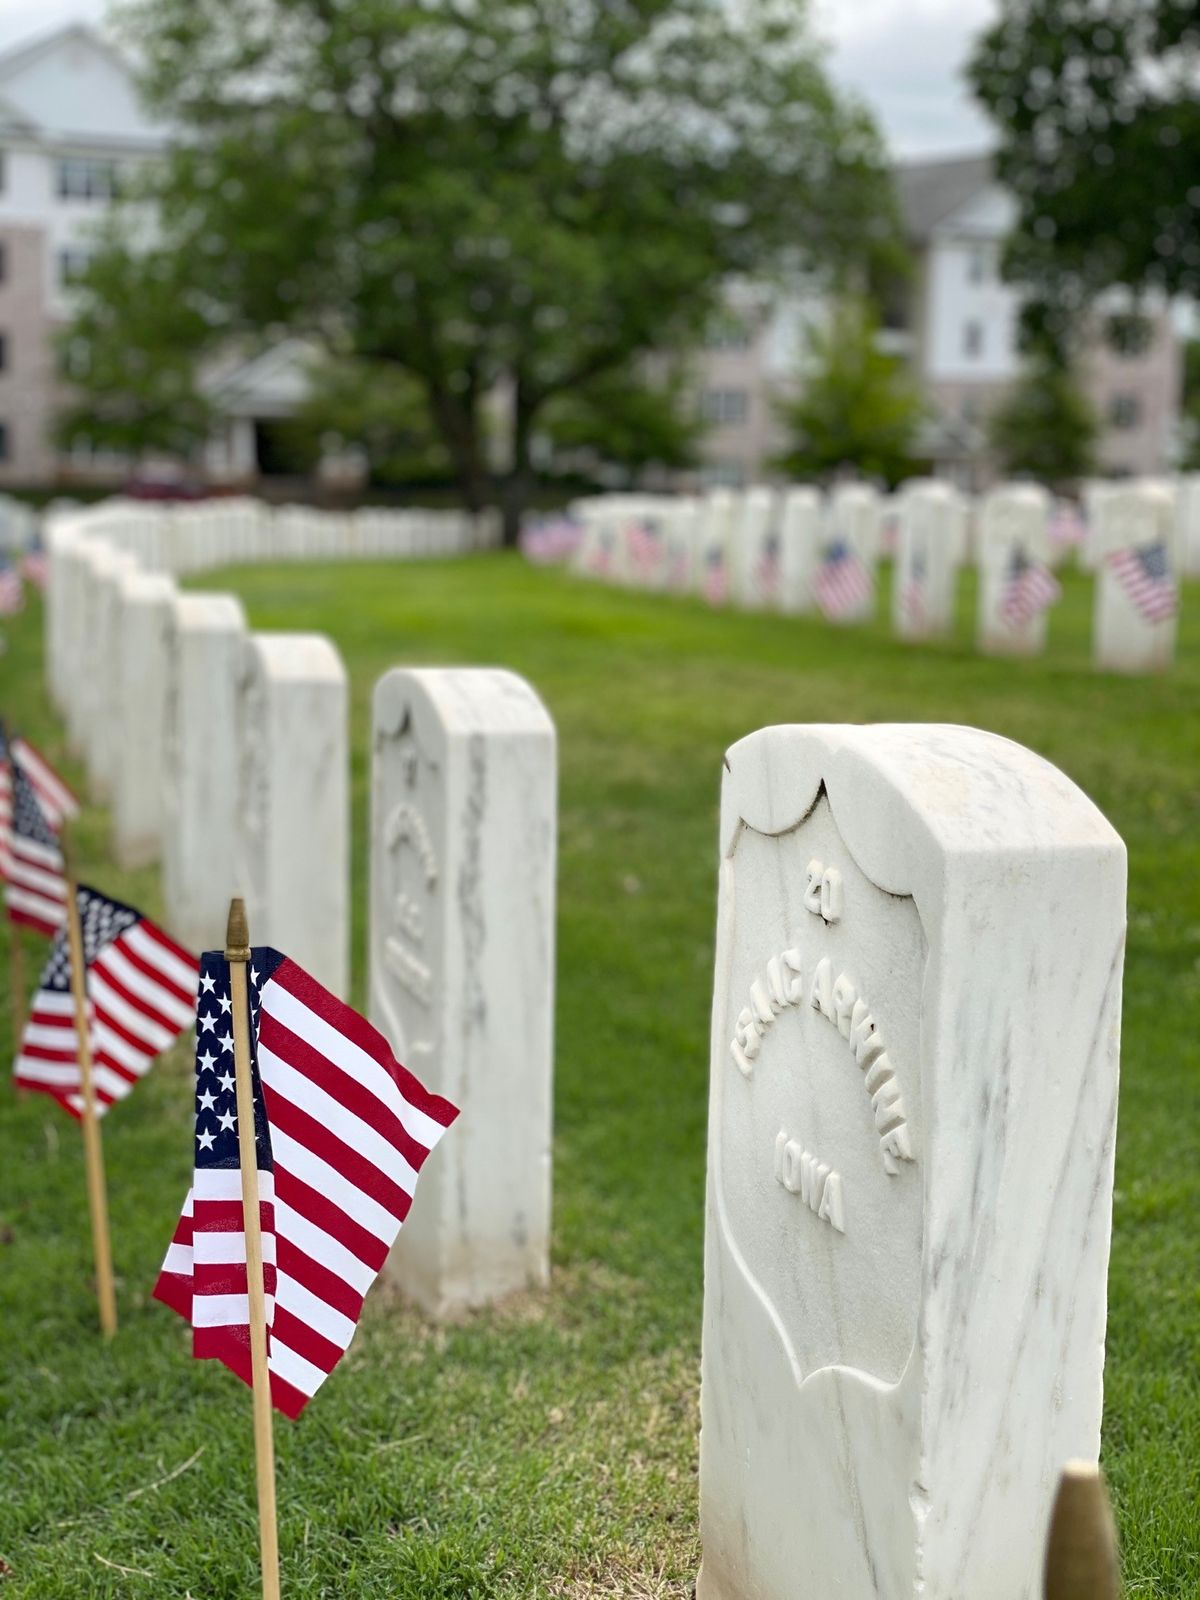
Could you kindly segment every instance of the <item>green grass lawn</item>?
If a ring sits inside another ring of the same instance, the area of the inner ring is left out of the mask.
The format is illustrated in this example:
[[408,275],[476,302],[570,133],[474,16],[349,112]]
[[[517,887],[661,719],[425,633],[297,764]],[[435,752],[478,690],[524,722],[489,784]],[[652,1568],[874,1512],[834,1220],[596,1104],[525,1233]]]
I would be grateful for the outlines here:
[[[1057,763],[1099,803],[1130,846],[1130,922],[1106,1392],[1105,1460],[1118,1510],[1130,1600],[1200,1595],[1200,589],[1193,588],[1183,617],[1180,662],[1165,679],[1123,681],[1089,666],[1091,584],[1070,576],[1043,660],[982,661],[970,649],[972,595],[964,590],[956,638],[940,647],[901,647],[884,624],[843,633],[817,622],[710,613],[697,604],[612,592],[491,555],[461,564],[257,569],[206,579],[243,597],[254,627],[327,630],[346,658],[353,684],[356,993],[363,995],[369,698],[376,676],[395,663],[505,665],[527,676],[546,700],[561,734],[561,799],[553,1289],[438,1331],[376,1289],[351,1352],[299,1425],[278,1425],[278,1479],[286,1596],[688,1596],[698,1562],[696,1447],[708,1033],[715,901],[715,831],[722,751],[745,732],[775,721],[938,720],[973,724],[1013,737]],[[0,1597],[138,1596],[242,1600],[256,1591],[249,1395],[223,1368],[190,1360],[183,1325],[148,1297],[187,1184],[191,1155],[190,1061],[181,1049],[105,1124],[122,1331],[110,1349],[96,1335],[81,1149],[76,1128],[45,1099],[0,1093]],[[54,758],[65,752],[41,682],[40,617],[34,607],[10,629],[0,702]],[[91,807],[77,831],[87,877],[155,912],[157,873],[120,874],[107,856],[107,815]]]

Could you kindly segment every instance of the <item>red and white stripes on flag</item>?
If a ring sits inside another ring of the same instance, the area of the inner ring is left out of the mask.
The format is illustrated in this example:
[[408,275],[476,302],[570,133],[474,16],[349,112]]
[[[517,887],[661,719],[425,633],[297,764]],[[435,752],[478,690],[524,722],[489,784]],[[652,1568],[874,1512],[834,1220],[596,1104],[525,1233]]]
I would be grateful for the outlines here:
[[1061,597],[1061,586],[1047,566],[1018,549],[1014,554],[1000,600],[999,611],[1004,622],[1012,629],[1021,629]]
[[[82,884],[76,890],[83,946],[96,1114],[125,1098],[158,1057],[190,1025],[194,1014],[198,975],[197,960],[140,913]],[[33,1001],[14,1069],[17,1087],[51,1094],[75,1117],[82,1117],[83,1101],[71,983],[68,940],[64,929],[57,935]]]
[[[396,1060],[381,1033],[289,959],[268,948],[254,948],[247,974],[271,1396],[276,1408],[296,1418],[351,1343],[364,1300],[408,1212],[422,1163],[459,1113],[448,1101],[430,1092]],[[251,1382],[244,1224],[242,1215],[229,965],[220,951],[202,957],[197,1020],[197,1078],[194,1180],[153,1293],[192,1324],[195,1357],[220,1360],[247,1383]]]
[[53,831],[59,832],[65,822],[77,816],[80,810],[79,801],[61,777],[36,747],[20,736],[8,737],[0,726],[0,877],[7,878],[7,870],[13,803],[11,765],[14,761],[22,767],[38,801],[43,815]]
[[812,594],[821,612],[828,620],[841,621],[857,616],[873,597],[873,583],[870,571],[845,540],[837,539],[831,544],[811,581]]
[[1118,581],[1141,616],[1153,624],[1173,617],[1178,608],[1178,594],[1170,570],[1165,542],[1129,548],[1110,553],[1108,561]]
[[9,763],[12,811],[4,863],[4,898],[9,921],[52,937],[65,923],[67,892],[64,858],[58,836],[47,820],[31,785],[19,763]]

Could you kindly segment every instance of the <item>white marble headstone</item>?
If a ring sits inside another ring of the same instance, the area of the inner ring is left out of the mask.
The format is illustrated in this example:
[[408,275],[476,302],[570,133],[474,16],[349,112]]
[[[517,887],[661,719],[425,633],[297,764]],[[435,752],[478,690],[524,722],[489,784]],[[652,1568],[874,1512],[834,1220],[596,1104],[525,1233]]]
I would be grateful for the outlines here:
[[882,555],[883,501],[878,490],[868,484],[848,483],[833,488],[829,500],[829,515],[833,527],[852,547],[867,567],[873,571]]
[[138,571],[126,575],[121,581],[121,608],[115,660],[114,715],[116,757],[112,793],[112,835],[115,858],[123,868],[132,869],[156,860],[161,852],[164,827],[164,788],[167,691],[175,584],[167,575]]
[[1103,815],[1063,774],[1019,745],[973,729],[926,725],[770,727],[735,744],[726,755],[720,830],[720,883],[711,1062],[700,1460],[703,1561],[698,1600],[922,1596],[924,1600],[1036,1600],[1046,1526],[1058,1471],[1068,1457],[1096,1458],[1099,1446],[1125,912],[1125,848]]
[[791,614],[803,614],[814,608],[811,584],[820,556],[825,514],[824,500],[820,492],[812,486],[796,486],[784,491],[780,522],[780,555],[782,570],[781,609]]
[[762,486],[748,489],[741,498],[735,518],[732,539],[731,575],[735,602],[741,609],[758,610],[779,608],[783,587],[780,527],[781,506],[776,493]]
[[330,640],[317,634],[253,633],[244,642],[238,713],[238,790],[235,877],[245,903],[253,940],[284,951],[333,992],[345,998],[348,987],[349,939],[349,803],[348,680],[342,660]]
[[1053,581],[1049,572],[1052,553],[1049,526],[1052,498],[1044,488],[1031,484],[1000,485],[986,496],[981,507],[977,635],[977,646],[984,655],[1031,655],[1040,653],[1045,645],[1051,602],[1027,617],[1013,584],[1019,582],[1033,595],[1036,581]]
[[1179,526],[1173,492],[1158,482],[1113,486],[1097,501],[1095,529],[1096,573],[1093,649],[1095,664],[1106,669],[1130,673],[1161,671],[1170,665],[1175,653],[1179,583]]
[[694,497],[681,497],[673,503],[665,515],[665,543],[663,586],[669,593],[684,594],[691,592],[695,586],[695,567],[700,509],[699,503]]
[[486,669],[394,670],[375,687],[370,892],[370,1013],[399,1056],[430,1087],[461,1107],[460,1136],[450,1158],[427,1167],[419,1196],[387,1266],[392,1279],[433,1315],[444,1316],[549,1280],[553,1055],[556,808],[556,734],[550,716],[528,683],[510,672]]
[[957,568],[957,544],[960,513],[956,494],[947,486],[928,479],[913,485],[900,499],[898,537],[893,576],[891,605],[894,631],[901,638],[920,639],[947,634],[953,627]]
[[1181,575],[1194,579],[1200,579],[1200,473],[1187,473],[1180,478],[1177,489],[1176,511],[1178,524],[1176,541]]
[[241,605],[232,595],[184,592],[172,600],[168,648],[168,671],[164,727],[164,783],[163,892],[168,928],[181,943],[196,951],[215,947],[222,940],[231,897],[237,892],[235,866],[238,787],[237,714],[246,625]]
[[723,488],[713,488],[703,496],[699,513],[698,552],[694,575],[696,591],[712,605],[725,605],[730,598],[730,545],[735,505],[733,492]]

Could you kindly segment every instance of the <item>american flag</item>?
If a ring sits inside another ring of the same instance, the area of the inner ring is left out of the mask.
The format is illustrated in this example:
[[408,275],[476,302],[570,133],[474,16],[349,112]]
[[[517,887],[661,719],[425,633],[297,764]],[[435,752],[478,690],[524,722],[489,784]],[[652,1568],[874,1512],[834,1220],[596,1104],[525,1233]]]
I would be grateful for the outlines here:
[[19,762],[10,762],[9,767],[12,813],[5,855],[5,901],[10,921],[52,936],[64,925],[67,893],[64,858],[58,837],[43,811],[33,787]]
[[728,595],[728,578],[723,550],[717,546],[712,546],[705,552],[705,564],[703,584],[703,597],[710,606],[721,606],[726,602]]
[[45,590],[48,577],[48,562],[44,549],[40,546],[35,546],[22,557],[20,564],[20,571],[24,578],[41,592]]
[[[138,912],[81,883],[76,890],[83,946],[96,1114],[125,1098],[154,1062],[193,1021],[198,975],[197,960]],[[56,936],[32,1006],[14,1069],[17,1087],[51,1094],[76,1118],[83,1114],[83,1101],[71,985],[70,958],[66,932],[62,929]]]
[[780,540],[778,533],[772,532],[764,539],[754,571],[754,580],[756,591],[759,597],[768,602],[778,597],[782,576]]
[[[297,1418],[351,1343],[364,1300],[408,1212],[421,1164],[459,1113],[448,1101],[430,1093],[395,1059],[382,1034],[289,959],[269,947],[253,949],[248,976],[252,1076],[272,1402],[286,1415]],[[248,1302],[237,1124],[229,965],[220,951],[201,957],[197,1029],[194,1181],[153,1293],[192,1325],[194,1357],[220,1360],[246,1382],[251,1383]]]
[[53,830],[59,832],[65,821],[75,818],[80,812],[79,800],[42,754],[27,740],[20,736],[10,737],[0,721],[0,878],[7,879],[12,812],[12,792],[11,765],[14,760],[20,764],[35,793],[43,814]]
[[900,600],[902,610],[913,630],[921,630],[926,626],[928,618],[927,599],[927,563],[923,553],[915,554],[911,566],[902,586]]
[[830,620],[842,620],[857,613],[871,599],[873,588],[870,572],[844,538],[838,537],[829,545],[812,581],[812,593],[822,613]]
[[1004,622],[1012,629],[1022,628],[1061,597],[1061,587],[1051,571],[1041,562],[1030,556],[1018,545],[1014,550],[1006,576],[1004,589],[1000,597],[999,612]]
[[553,564],[570,558],[578,547],[583,531],[582,523],[568,514],[537,518],[521,530],[520,548],[526,559],[535,564]]
[[1165,542],[1133,547],[1111,553],[1108,560],[1117,579],[1142,617],[1152,623],[1166,620],[1175,615],[1178,607],[1178,597],[1170,570]]
[[19,572],[7,556],[0,555],[0,616],[11,616],[20,612],[24,604],[23,586]]
[[638,517],[627,524],[625,532],[626,548],[633,573],[643,583],[649,582],[657,572],[663,553],[660,525],[654,519]]

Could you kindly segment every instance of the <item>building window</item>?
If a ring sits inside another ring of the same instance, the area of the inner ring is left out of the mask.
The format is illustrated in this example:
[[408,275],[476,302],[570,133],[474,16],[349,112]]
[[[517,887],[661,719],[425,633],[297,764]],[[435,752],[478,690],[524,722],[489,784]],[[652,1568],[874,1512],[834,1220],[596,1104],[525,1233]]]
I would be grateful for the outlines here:
[[1109,317],[1105,329],[1105,337],[1108,345],[1121,360],[1132,360],[1145,356],[1153,343],[1154,327],[1149,318],[1133,313],[1117,313]]
[[982,323],[976,320],[970,320],[963,327],[963,354],[970,359],[977,359],[983,354],[984,332]]
[[1109,420],[1111,427],[1117,430],[1126,431],[1136,428],[1141,420],[1141,407],[1138,395],[1126,393],[1119,393],[1112,396],[1109,406]]
[[746,423],[749,407],[749,398],[746,389],[707,389],[702,398],[702,417],[705,422],[714,426],[736,426]]
[[0,241],[0,283],[6,282],[8,276],[7,269],[7,245]]
[[983,284],[988,280],[990,264],[990,253],[985,246],[975,246],[970,249],[968,259],[968,281],[971,285],[978,286]]
[[9,341],[7,332],[0,332],[0,372],[6,371],[8,367]]
[[111,200],[117,192],[117,173],[115,163],[100,159],[81,157],[66,157],[59,161],[58,178],[58,194],[63,199]]
[[0,461],[7,461],[9,458],[9,430],[7,422],[0,422]]
[[86,249],[78,247],[61,249],[58,254],[58,273],[60,286],[66,288],[78,283],[90,264],[93,255]]

